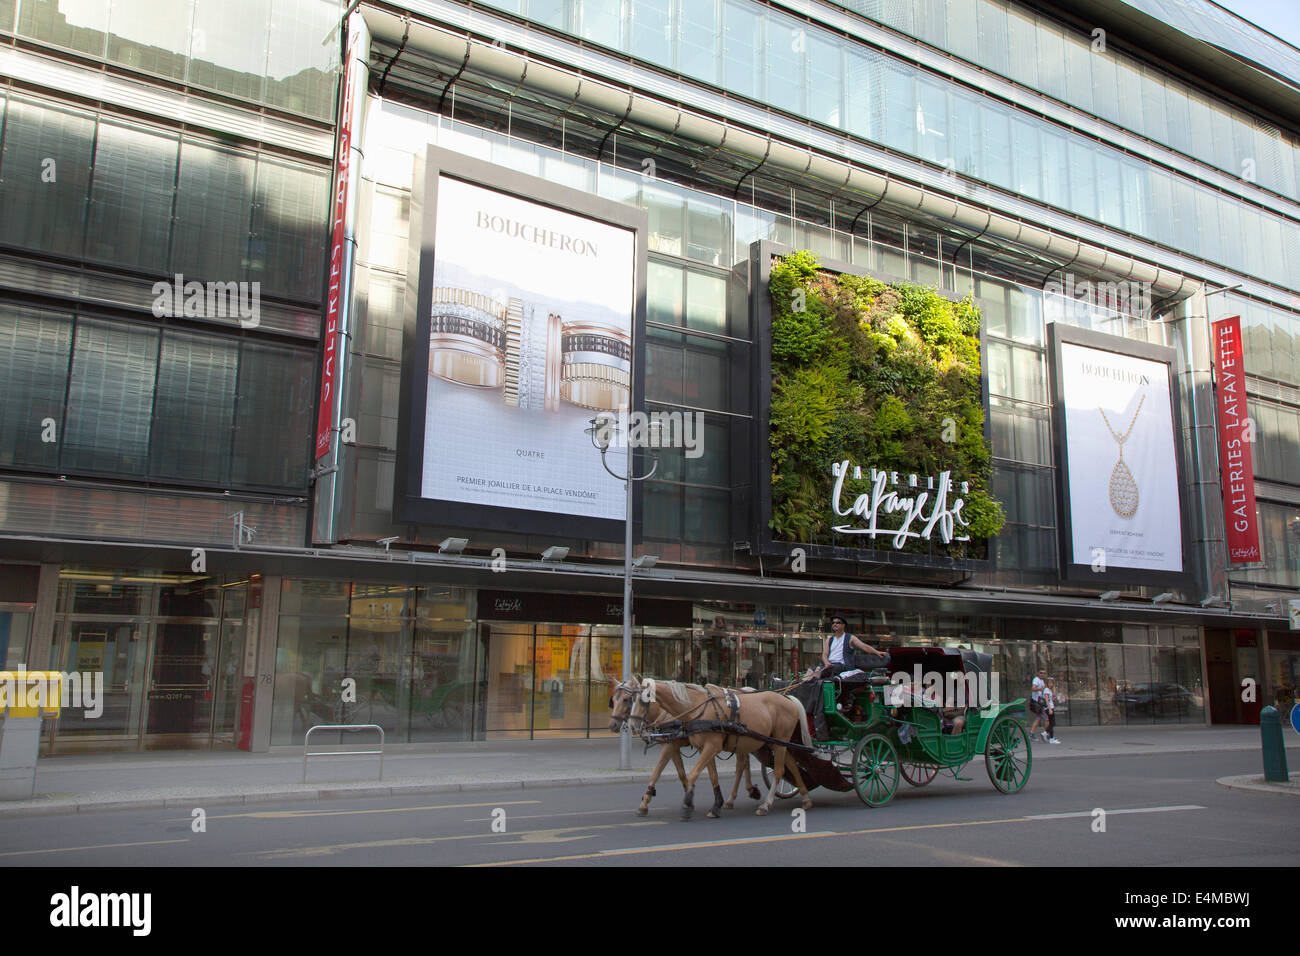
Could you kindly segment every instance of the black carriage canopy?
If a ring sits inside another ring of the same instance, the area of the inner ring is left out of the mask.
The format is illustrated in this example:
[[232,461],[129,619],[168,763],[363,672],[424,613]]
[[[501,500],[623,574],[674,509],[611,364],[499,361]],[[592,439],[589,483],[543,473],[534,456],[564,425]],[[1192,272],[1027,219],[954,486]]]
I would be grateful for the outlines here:
[[[939,674],[946,685],[948,673],[959,673],[967,675],[991,675],[993,656],[966,648],[952,649],[925,647],[899,647],[877,656],[857,652],[856,667],[836,674],[829,679],[846,689],[870,682],[878,682],[881,676],[890,677],[902,673],[920,689],[927,674]],[[806,713],[815,714],[819,711],[822,698],[822,682],[813,680],[797,688],[790,694],[803,705]]]

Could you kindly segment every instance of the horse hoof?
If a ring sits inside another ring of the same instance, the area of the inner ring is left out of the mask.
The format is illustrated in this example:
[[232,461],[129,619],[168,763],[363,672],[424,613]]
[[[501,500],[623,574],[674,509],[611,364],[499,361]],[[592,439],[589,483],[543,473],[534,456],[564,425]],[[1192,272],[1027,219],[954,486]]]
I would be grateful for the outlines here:
[[734,802],[729,801],[723,805],[725,809],[729,810],[734,808]]
[[683,820],[688,820],[692,819],[693,815],[693,808],[683,808],[681,818]]
[[813,801],[809,798],[805,798],[802,802],[802,808],[805,810],[810,810],[813,806]]
[[767,808],[763,807],[759,807],[756,811],[756,815],[764,816],[768,814]]
[[639,816],[648,816],[648,808],[642,807],[638,807],[635,813]]
[[748,792],[749,799],[757,800],[761,800],[761,794],[757,787],[751,787]]
[[720,813],[711,809],[706,816],[711,819],[720,818]]

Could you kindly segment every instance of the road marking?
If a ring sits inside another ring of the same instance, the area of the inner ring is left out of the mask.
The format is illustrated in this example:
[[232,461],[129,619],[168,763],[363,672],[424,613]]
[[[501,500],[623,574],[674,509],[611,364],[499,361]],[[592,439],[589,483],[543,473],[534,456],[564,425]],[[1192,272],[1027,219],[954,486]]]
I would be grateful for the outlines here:
[[271,860],[328,856],[352,850],[391,847],[432,845],[436,843],[469,840],[487,841],[491,845],[521,845],[527,843],[552,843],[591,838],[596,834],[587,831],[614,829],[627,826],[633,827],[663,825],[668,821],[646,821],[638,823],[616,824],[541,830],[502,834],[482,833],[440,837],[424,838],[415,837],[306,847],[295,847],[240,853]]
[[[1106,815],[1186,811],[1191,810],[1203,810],[1207,807],[1196,805],[1173,805],[1157,807],[1105,810]],[[1095,810],[1048,814],[1030,815],[1026,819],[1039,820],[1075,818],[1093,817]]]
[[[977,826],[1039,822],[1043,820],[1069,817],[1092,816],[1091,811],[1076,813],[1026,816],[1001,819],[898,826],[845,831],[822,831],[804,834],[785,834],[773,836],[659,846],[637,847],[607,850],[586,854],[473,864],[466,864],[472,867],[486,867],[509,866],[530,863],[559,862],[615,856],[687,850],[722,846],[766,843],[794,839],[812,839],[830,837],[841,837]],[[1106,813],[1132,813],[1206,809],[1195,805],[1109,810]]]
[[[612,814],[630,814],[634,812],[624,808],[615,810],[595,811],[579,811],[543,814],[529,815],[509,815],[510,820],[542,819],[556,817],[605,815]],[[493,822],[493,818],[471,818],[464,821],[470,823]],[[502,806],[505,804],[493,804],[493,806]]]
[[190,839],[176,839],[172,840],[151,841],[70,847],[48,848],[19,851],[12,851],[0,853],[0,857],[90,850],[183,843],[188,843]]
[[[319,810],[263,811],[236,814],[214,815],[209,814],[207,819],[230,819],[245,818],[268,819],[285,819],[385,813],[395,813],[451,809],[460,809],[486,807],[497,807],[541,804],[539,800],[525,800],[521,801],[470,803],[402,808],[389,808],[354,810]],[[163,822],[189,822],[190,818],[186,817],[179,820],[169,820]]]

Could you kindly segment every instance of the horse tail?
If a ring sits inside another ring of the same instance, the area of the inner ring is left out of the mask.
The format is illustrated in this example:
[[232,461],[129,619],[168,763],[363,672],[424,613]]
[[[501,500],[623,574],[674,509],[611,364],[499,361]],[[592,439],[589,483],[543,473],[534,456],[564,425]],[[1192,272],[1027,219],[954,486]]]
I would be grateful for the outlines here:
[[803,706],[793,699],[789,697],[785,697],[786,701],[793,705],[793,710],[797,711],[797,723],[801,733],[802,743],[805,747],[811,747],[813,742],[810,734]]

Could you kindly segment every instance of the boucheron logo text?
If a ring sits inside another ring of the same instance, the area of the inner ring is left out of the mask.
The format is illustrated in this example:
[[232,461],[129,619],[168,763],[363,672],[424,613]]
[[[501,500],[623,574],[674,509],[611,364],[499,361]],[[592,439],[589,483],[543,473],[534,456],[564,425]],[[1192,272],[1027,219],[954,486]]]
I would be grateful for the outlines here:
[[525,223],[502,216],[479,211],[477,215],[476,226],[506,236],[524,241],[594,258],[598,256],[598,249],[595,244],[587,240],[555,231],[544,227]]

